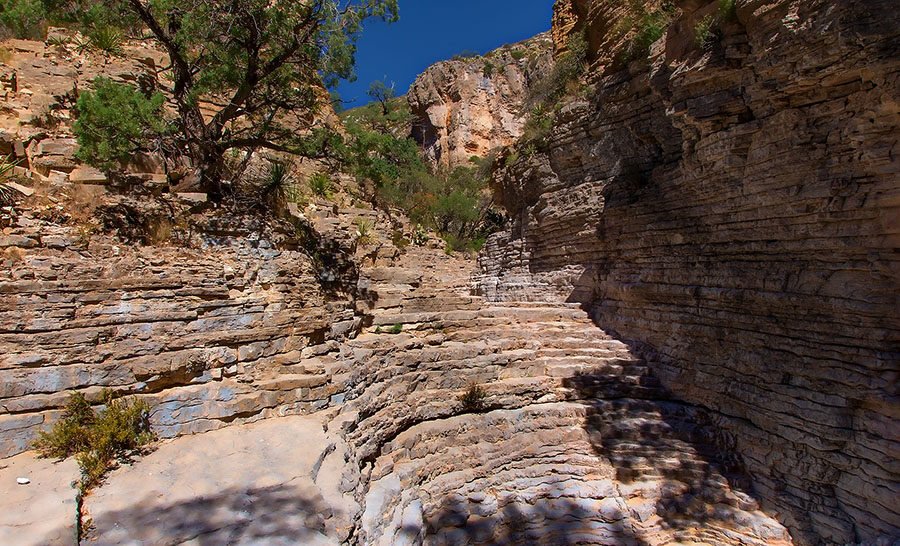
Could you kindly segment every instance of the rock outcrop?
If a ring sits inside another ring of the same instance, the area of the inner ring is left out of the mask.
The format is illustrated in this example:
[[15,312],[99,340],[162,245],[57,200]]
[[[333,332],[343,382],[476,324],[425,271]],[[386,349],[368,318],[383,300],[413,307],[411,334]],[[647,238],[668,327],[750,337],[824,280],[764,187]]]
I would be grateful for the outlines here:
[[426,156],[433,164],[448,167],[467,164],[472,156],[484,157],[493,149],[512,144],[521,136],[526,118],[524,105],[529,86],[547,72],[552,64],[552,43],[549,34],[544,33],[526,41],[495,50],[482,57],[477,56],[453,59],[435,64],[418,77],[409,90],[407,97],[413,116],[412,136],[422,147]]
[[35,221],[28,227],[7,230],[0,237],[0,352],[0,457],[25,451],[36,435],[59,415],[71,390],[79,390],[97,402],[102,388],[143,396],[154,408],[152,423],[162,438],[199,432],[279,414],[305,413],[328,406],[334,391],[327,378],[339,370],[300,365],[308,346],[340,338],[360,325],[348,297],[331,298],[319,281],[320,272],[305,252],[275,244],[266,236],[254,240],[253,230],[240,231],[238,218],[224,220],[228,231],[206,248],[144,246],[125,244],[105,236],[89,234],[74,228]]
[[[899,13],[886,1],[737,1],[735,19],[723,22],[711,40],[698,44],[696,26],[719,8],[716,2],[677,2],[681,10],[652,50],[650,60],[614,70],[599,63],[593,99],[563,108],[545,152],[521,159],[501,172],[494,186],[513,220],[510,230],[491,237],[481,257],[481,290],[491,299],[576,301],[590,309],[598,325],[645,348],[650,371],[675,398],[706,408],[752,477],[754,490],[803,544],[889,543],[900,534],[897,404],[896,382],[900,368],[900,317],[898,313],[900,218],[898,145],[900,80]],[[614,3],[598,0],[558,3],[577,7],[587,30],[609,27],[609,20],[591,19]],[[593,51],[591,56],[615,58],[615,51]]]

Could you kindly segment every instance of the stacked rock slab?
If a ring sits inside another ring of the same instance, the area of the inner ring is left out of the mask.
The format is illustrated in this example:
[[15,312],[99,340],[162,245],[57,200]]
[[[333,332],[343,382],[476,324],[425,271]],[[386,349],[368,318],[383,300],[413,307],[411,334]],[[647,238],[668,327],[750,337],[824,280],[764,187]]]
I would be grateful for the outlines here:
[[275,248],[267,239],[252,241],[246,234],[202,248],[143,246],[124,244],[108,237],[85,234],[74,228],[32,220],[30,226],[6,230],[0,237],[0,403],[0,457],[25,451],[38,432],[60,414],[70,391],[79,390],[98,403],[103,388],[144,397],[153,407],[152,422],[161,437],[200,432],[271,416],[307,412],[327,406],[334,391],[327,378],[340,370],[313,366],[312,359],[297,367],[310,346],[338,337],[358,324],[349,300],[327,301],[309,258],[303,252]]
[[[392,266],[363,270],[361,286],[370,325],[360,337],[346,342],[334,357],[351,361],[345,404],[329,426],[341,430],[360,474],[348,477],[345,487],[355,487],[361,509],[352,541],[359,544],[661,544],[675,541],[723,544],[790,544],[788,532],[741,490],[740,469],[719,451],[714,424],[698,409],[668,398],[645,364],[624,344],[599,331],[577,305],[516,302],[495,304],[471,295],[467,262],[424,249],[412,249]],[[468,406],[459,397],[476,384],[484,396]]]
[[[900,535],[898,444],[896,382],[900,368],[900,317],[898,310],[900,222],[900,164],[897,160],[900,78],[897,10],[887,1],[736,1],[736,19],[724,25],[721,38],[703,47],[694,40],[696,24],[717,10],[716,2],[678,2],[682,10],[652,49],[650,61],[594,74],[595,97],[563,108],[546,151],[512,165],[494,181],[498,196],[513,217],[512,228],[489,239],[481,258],[480,290],[492,300],[538,299],[579,302],[592,307],[597,324],[654,350],[647,364],[674,397],[705,407],[734,443],[754,481],[754,489],[802,543],[884,543]],[[599,13],[608,2],[593,0],[582,13]],[[584,20],[586,28],[608,28],[607,21]]]

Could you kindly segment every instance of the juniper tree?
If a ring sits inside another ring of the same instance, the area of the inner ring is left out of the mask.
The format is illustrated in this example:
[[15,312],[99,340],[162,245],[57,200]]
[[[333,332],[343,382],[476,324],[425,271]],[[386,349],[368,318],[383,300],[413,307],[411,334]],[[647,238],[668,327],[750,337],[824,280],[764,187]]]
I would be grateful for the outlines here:
[[[47,0],[49,11],[77,19],[80,13],[95,13],[99,4],[106,13],[118,14],[123,27],[140,29],[166,52],[170,63],[162,72],[169,76],[156,78],[157,90],[142,90],[149,101],[159,101],[155,93],[161,88],[172,105],[167,130],[149,126],[126,146],[112,146],[121,152],[117,159],[138,151],[163,151],[169,156],[184,155],[196,171],[199,185],[214,196],[221,195],[226,153],[232,150],[252,151],[262,149],[300,153],[305,147],[300,136],[311,124],[323,97],[322,84],[333,86],[339,79],[353,77],[356,40],[366,19],[375,17],[394,22],[398,17],[397,0],[97,0],[78,4]],[[95,138],[102,138],[106,129],[110,138],[116,138],[115,123],[93,125],[81,123],[79,136],[93,130]],[[87,160],[101,165],[113,158],[84,155]],[[106,96],[135,98],[134,94],[110,92],[106,86]],[[86,111],[97,98],[93,96],[79,103]],[[201,105],[212,105],[213,115],[205,115]],[[106,104],[106,110],[115,115],[115,105]]]

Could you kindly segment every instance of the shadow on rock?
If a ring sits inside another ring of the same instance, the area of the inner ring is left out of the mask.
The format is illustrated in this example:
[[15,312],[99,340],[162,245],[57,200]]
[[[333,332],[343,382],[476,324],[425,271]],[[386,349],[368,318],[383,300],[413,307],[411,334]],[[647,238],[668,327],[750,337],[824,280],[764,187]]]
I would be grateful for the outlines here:
[[[294,488],[282,485],[272,487],[249,489],[229,489],[216,496],[201,497],[173,504],[160,504],[159,499],[149,496],[135,502],[128,509],[92,514],[94,521],[85,543],[97,545],[118,544],[165,545],[187,542],[201,546],[258,544],[275,545],[301,545],[330,544],[338,541],[333,537],[327,539],[328,522],[333,516],[333,510],[320,499],[309,498]],[[135,499],[140,498],[140,492],[135,492]]]

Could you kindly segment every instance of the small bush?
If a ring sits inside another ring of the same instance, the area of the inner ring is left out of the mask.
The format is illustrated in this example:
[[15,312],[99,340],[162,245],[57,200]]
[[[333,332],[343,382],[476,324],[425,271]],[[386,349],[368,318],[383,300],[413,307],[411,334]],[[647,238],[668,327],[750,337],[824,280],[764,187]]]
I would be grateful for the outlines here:
[[695,42],[699,47],[706,48],[712,45],[716,39],[716,34],[713,28],[716,19],[711,15],[708,15],[698,21],[695,27]]
[[516,49],[517,50],[513,50],[509,53],[514,60],[519,61],[523,59],[527,56],[526,52],[522,50]]
[[493,74],[495,69],[495,65],[489,61],[485,61],[482,73],[485,78],[490,78]]
[[80,490],[84,492],[98,484],[106,473],[116,465],[118,461],[127,459],[155,439],[149,424],[149,405],[144,401],[117,398],[111,391],[104,391],[103,396],[105,408],[96,413],[92,408],[82,393],[73,393],[68,400],[63,416],[50,431],[42,431],[33,446],[42,457],[65,458],[75,455],[81,471]]
[[410,244],[410,240],[405,237],[404,233],[400,230],[394,230],[391,235],[391,242],[397,249],[402,251],[406,249]]
[[652,45],[663,36],[676,12],[676,8],[673,2],[665,0],[659,8],[652,11],[647,11],[642,2],[633,0],[630,4],[630,15],[623,19],[623,23],[619,27],[619,32],[623,34],[632,33],[630,42],[620,55],[620,60],[625,61],[635,60],[641,58],[646,58]]
[[309,182],[310,189],[314,195],[327,199],[331,197],[333,190],[331,179],[326,173],[315,173],[310,177]]
[[394,324],[394,325],[390,327],[387,331],[389,333],[394,335],[399,334],[403,331],[403,324]]
[[8,183],[13,177],[13,171],[20,161],[13,158],[14,157],[10,155],[0,159],[0,206],[10,206],[14,204],[21,195],[19,191]]
[[471,50],[464,50],[453,56],[451,60],[456,61],[465,60],[481,56],[478,52]]
[[4,37],[12,37],[24,39],[42,39],[46,31],[46,20],[47,14],[44,2],[40,0],[0,0],[0,27],[2,27]]
[[736,0],[719,0],[718,13],[719,16],[722,21],[734,21],[737,17]]
[[356,233],[357,235],[357,244],[361,246],[366,246],[371,245],[374,241],[374,236],[372,232],[374,226],[372,222],[364,218],[358,218],[353,222],[357,229]]
[[554,112],[541,105],[534,107],[529,115],[524,126],[521,140],[525,142],[543,143],[553,129],[554,119]]
[[88,35],[91,47],[95,49],[111,55],[123,55],[123,44],[124,38],[121,32],[109,26],[101,26],[90,31]]
[[487,394],[483,388],[477,384],[471,383],[466,390],[458,399],[460,402],[464,411],[471,412],[478,412],[483,410],[487,404],[485,403]]

